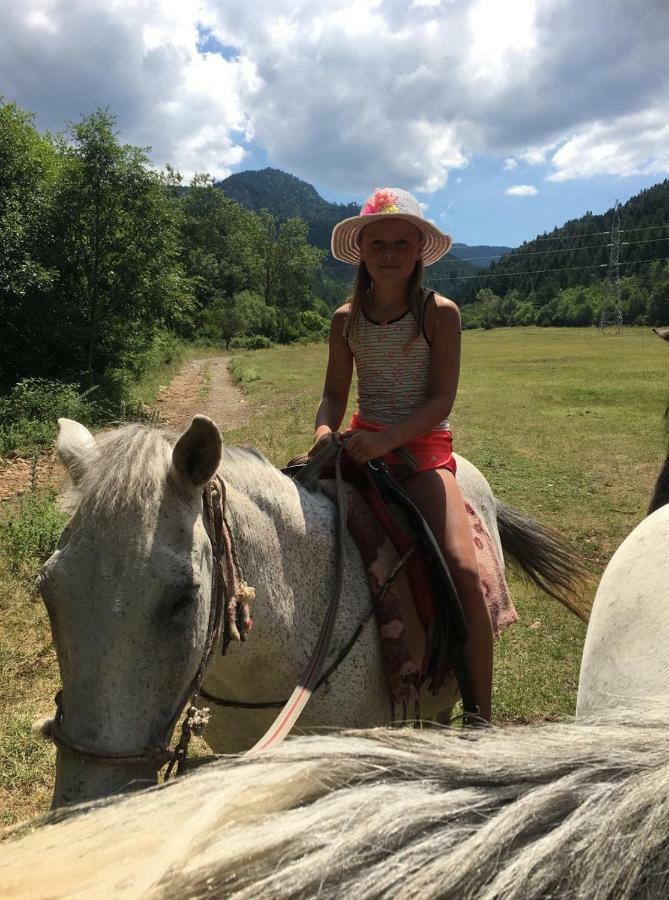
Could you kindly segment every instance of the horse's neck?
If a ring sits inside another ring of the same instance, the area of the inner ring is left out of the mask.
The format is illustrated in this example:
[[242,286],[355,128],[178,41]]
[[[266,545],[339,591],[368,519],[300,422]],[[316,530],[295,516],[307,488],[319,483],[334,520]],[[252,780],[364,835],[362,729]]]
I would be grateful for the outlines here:
[[[227,486],[227,503],[233,531],[242,547],[243,554],[254,557],[254,561],[265,556],[267,565],[276,568],[283,567],[287,560],[297,557],[307,565],[308,554],[317,552],[334,541],[333,521],[334,513],[331,503],[320,493],[313,494],[303,489],[264,460],[251,455],[238,455],[244,451],[233,451],[224,456],[219,473]],[[268,554],[271,545],[277,551],[278,544],[283,558],[274,561]],[[281,566],[271,566],[280,562]]]

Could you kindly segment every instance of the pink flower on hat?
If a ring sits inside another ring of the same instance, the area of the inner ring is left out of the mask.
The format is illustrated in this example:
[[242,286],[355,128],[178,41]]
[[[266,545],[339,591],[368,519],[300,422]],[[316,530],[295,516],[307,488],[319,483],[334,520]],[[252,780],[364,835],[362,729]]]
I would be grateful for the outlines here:
[[399,211],[397,204],[397,197],[390,189],[377,189],[372,196],[368,198],[361,210],[360,215],[369,215],[383,213],[394,213]]

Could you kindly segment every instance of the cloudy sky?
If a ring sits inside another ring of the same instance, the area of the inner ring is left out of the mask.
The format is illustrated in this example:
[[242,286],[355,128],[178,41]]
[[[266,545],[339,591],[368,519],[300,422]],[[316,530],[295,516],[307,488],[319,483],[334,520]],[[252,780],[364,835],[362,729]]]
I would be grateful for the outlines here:
[[59,132],[67,122],[105,106],[117,115],[122,140],[149,147],[154,164],[173,163],[186,177],[205,170],[218,178],[247,168],[278,167],[309,181],[329,200],[362,200],[375,186],[400,186],[416,191],[432,219],[462,242],[515,245],[586,211],[601,212],[669,175],[669,3],[665,0],[419,0],[51,0],[2,0],[0,7],[0,94],[35,114],[36,127]]

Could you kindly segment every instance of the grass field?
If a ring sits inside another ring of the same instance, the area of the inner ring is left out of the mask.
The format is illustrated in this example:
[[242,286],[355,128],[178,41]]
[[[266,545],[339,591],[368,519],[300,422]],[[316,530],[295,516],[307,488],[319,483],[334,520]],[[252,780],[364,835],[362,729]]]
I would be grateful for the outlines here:
[[[527,329],[465,332],[462,381],[453,418],[456,449],[481,468],[500,498],[565,534],[585,559],[594,576],[599,576],[614,549],[643,516],[654,479],[664,455],[663,414],[669,390],[669,350],[647,329],[601,334],[596,329]],[[0,825],[16,821],[47,807],[52,777],[53,749],[30,736],[30,721],[50,713],[58,679],[45,612],[32,587],[37,561],[18,558],[7,544],[0,560]],[[502,636],[497,646],[493,709],[498,722],[559,718],[573,714],[584,626],[567,612],[518,579],[511,578],[511,588],[521,621]],[[324,344],[241,353],[233,365],[255,415],[249,425],[226,436],[231,443],[252,443],[278,465],[310,445],[314,411],[320,394],[326,355]]]

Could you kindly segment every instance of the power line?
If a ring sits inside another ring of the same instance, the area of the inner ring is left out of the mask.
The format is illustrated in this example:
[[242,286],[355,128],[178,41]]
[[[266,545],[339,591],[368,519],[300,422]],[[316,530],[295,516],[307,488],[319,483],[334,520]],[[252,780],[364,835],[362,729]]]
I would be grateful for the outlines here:
[[511,258],[516,259],[522,256],[550,254],[564,252],[577,252],[581,250],[597,249],[603,247],[608,247],[611,245],[607,244],[591,245],[581,248],[577,247],[569,247],[536,251],[526,251],[510,254],[471,257],[451,257],[445,260],[449,262],[454,258],[459,262],[469,262],[473,260],[489,259],[496,260],[501,260],[507,258]]
[[[579,234],[557,236],[551,237],[540,237],[534,238],[529,241],[523,243],[533,243],[537,241],[559,241],[568,239],[611,234],[611,230],[609,230]],[[621,229],[621,234],[624,233],[643,230],[650,230],[658,228],[669,228],[669,224],[659,224],[661,225],[641,226],[629,229]]]
[[427,279],[431,282],[440,281],[465,280],[479,278],[521,277],[552,272],[556,272],[580,269],[607,268],[607,263],[588,265],[553,268],[541,270],[535,270],[524,272],[490,273],[483,273],[479,275],[471,275],[437,276]]
[[[524,277],[532,275],[583,269],[607,268],[609,263],[601,263],[582,266],[577,266],[561,267],[523,272],[493,273],[483,273],[479,275],[455,275],[451,276],[447,275],[430,277],[426,280],[433,282],[463,280],[478,278]],[[656,257],[642,260],[632,260],[625,262],[619,263],[619,267],[630,265],[642,264],[648,262],[659,262],[669,260],[669,257],[659,258]]]
[[660,225],[641,226],[629,229],[620,229],[621,234],[638,231],[652,230],[658,228],[669,228],[669,224],[658,224]]
[[[457,256],[457,249],[454,255],[456,259],[467,262],[473,259],[489,259],[498,260],[513,256],[514,260],[520,256],[530,256],[535,253],[559,253],[559,250],[526,250],[517,251],[513,249],[506,253],[501,254],[496,253],[485,256],[471,256],[465,257]],[[534,238],[530,241],[523,241],[523,244],[535,244],[539,241],[568,241],[588,237],[594,237],[612,233],[610,229],[606,231],[589,231],[584,234],[564,234],[559,237]],[[640,225],[635,228],[620,228],[620,234],[628,234],[634,231],[652,231],[658,228],[669,228],[669,224],[664,225]],[[596,247],[609,247],[611,244],[590,244],[584,248],[570,247],[564,247],[563,250],[592,249]],[[656,241],[662,241],[667,239],[661,237],[649,239]]]
[[[526,251],[516,252],[515,250],[505,254],[486,255],[471,257],[458,257],[457,254],[446,259],[446,264],[456,258],[458,262],[469,262],[473,260],[480,260],[484,259],[499,260],[510,258],[516,259],[522,256],[537,255],[565,252],[579,252],[585,250],[604,248],[611,248],[611,243],[594,245],[594,244],[577,247],[572,246],[560,248],[537,251]],[[669,240],[669,236],[665,236],[647,239],[640,241],[627,241],[621,242],[621,246]],[[621,229],[619,234],[640,230],[649,230],[645,227],[636,229]],[[669,228],[669,224],[660,226],[650,226],[647,228]],[[564,238],[555,238],[549,240],[564,240]],[[609,234],[612,232],[602,232],[602,234]],[[578,236],[581,237],[588,235]]]

